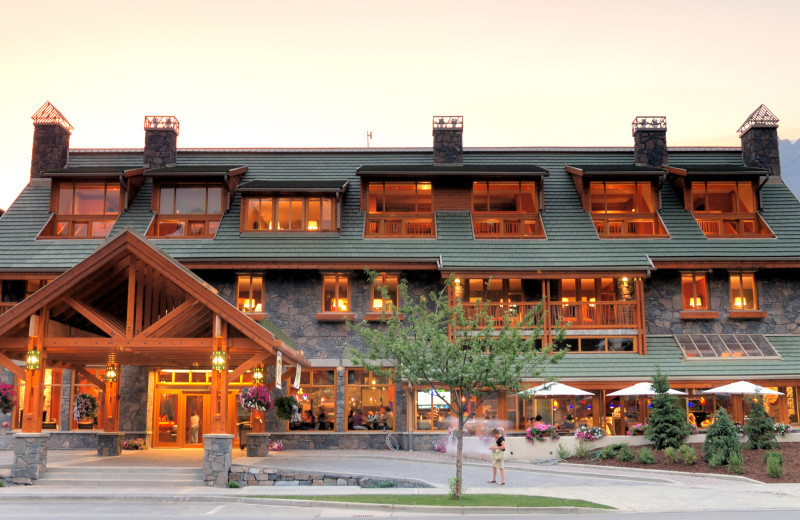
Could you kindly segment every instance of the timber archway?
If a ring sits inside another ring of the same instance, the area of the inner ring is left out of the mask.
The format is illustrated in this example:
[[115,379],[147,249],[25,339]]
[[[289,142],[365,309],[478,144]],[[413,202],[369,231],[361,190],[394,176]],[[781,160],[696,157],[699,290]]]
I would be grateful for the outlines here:
[[[24,433],[42,432],[42,411],[45,367],[72,369],[104,390],[103,416],[98,423],[105,432],[119,432],[119,382],[101,381],[85,368],[91,365],[131,365],[145,367],[211,369],[209,431],[214,434],[232,431],[227,410],[228,383],[260,363],[272,363],[281,355],[284,366],[308,366],[308,362],[293,349],[290,339],[265,322],[257,323],[219,296],[214,289],[140,235],[127,229],[105,243],[94,253],[0,317],[0,364],[26,382],[21,427]],[[224,355],[225,368],[213,370],[211,357],[214,352]],[[25,361],[32,354],[39,359],[38,366],[19,367],[13,360]]]

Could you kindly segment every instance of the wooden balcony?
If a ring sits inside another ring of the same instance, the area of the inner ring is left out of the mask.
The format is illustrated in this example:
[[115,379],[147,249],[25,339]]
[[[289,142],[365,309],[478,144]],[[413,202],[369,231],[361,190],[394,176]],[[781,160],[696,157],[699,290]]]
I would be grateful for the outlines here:
[[617,214],[611,215],[604,213],[593,213],[592,216],[594,224],[598,234],[602,238],[616,238],[669,237],[658,216],[647,214],[637,214],[633,215],[623,214]]
[[602,301],[598,302],[566,302],[550,304],[550,323],[553,327],[559,319],[569,324],[569,330],[582,329],[611,329],[634,328],[639,329],[640,325],[637,318],[637,306],[635,301]]
[[406,215],[397,215],[383,214],[380,216],[371,215],[367,217],[365,233],[365,237],[396,238],[434,238],[435,234],[434,221],[433,216],[425,216],[421,217],[417,215],[410,217]]
[[[498,329],[503,327],[506,323],[506,319],[510,320],[509,325],[520,321],[536,308],[539,302],[508,302],[498,303],[490,302],[485,304],[486,309],[488,316],[492,318],[494,327]],[[473,303],[462,303],[465,316],[469,318],[474,318],[476,314],[478,305]],[[486,326],[482,322],[479,326]]]
[[707,237],[728,238],[751,238],[755,237],[760,238],[773,238],[774,236],[758,214],[740,214],[736,213],[711,215],[707,213],[695,213],[695,217],[701,229]]
[[476,238],[544,238],[544,232],[538,215],[514,216],[510,216],[507,214],[495,214],[477,213],[473,215],[473,224],[474,234]]

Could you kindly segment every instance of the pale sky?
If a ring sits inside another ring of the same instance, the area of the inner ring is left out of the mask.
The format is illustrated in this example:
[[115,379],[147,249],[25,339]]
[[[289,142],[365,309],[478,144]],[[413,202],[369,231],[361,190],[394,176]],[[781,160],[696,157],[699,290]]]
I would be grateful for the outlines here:
[[431,146],[432,115],[464,115],[464,146],[632,146],[630,124],[635,116],[667,116],[669,146],[740,145],[736,129],[762,102],[780,118],[779,137],[786,139],[800,138],[800,68],[796,66],[800,4],[797,0],[747,1],[501,1],[261,1],[151,0],[123,1],[3,0],[0,21],[0,157],[0,208],[7,208],[28,181],[33,128],[30,116],[49,99],[74,126],[71,148],[142,148],[144,115],[175,115],[182,123],[178,147],[364,147],[369,129],[374,147]]

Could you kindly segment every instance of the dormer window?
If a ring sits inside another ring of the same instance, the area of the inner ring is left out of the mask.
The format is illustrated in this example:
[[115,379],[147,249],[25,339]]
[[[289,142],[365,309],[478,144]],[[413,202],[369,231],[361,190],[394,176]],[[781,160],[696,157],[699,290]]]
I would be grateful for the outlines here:
[[120,192],[120,183],[116,182],[110,182],[85,183],[79,182],[62,182],[57,185],[56,206],[54,226],[54,235],[61,237],[82,237],[105,238],[113,226],[120,212],[121,199]]
[[220,182],[207,184],[164,184],[159,186],[158,195],[158,214],[156,219],[154,236],[175,238],[173,237],[210,238],[217,233],[223,209],[223,187]]
[[536,181],[474,181],[472,191],[473,230],[476,238],[518,238],[543,237],[544,233],[539,216],[539,192]]
[[365,233],[366,237],[387,237],[426,238],[435,236],[433,212],[433,192],[431,182],[419,181],[388,182],[380,181],[370,181],[367,189],[368,211]]

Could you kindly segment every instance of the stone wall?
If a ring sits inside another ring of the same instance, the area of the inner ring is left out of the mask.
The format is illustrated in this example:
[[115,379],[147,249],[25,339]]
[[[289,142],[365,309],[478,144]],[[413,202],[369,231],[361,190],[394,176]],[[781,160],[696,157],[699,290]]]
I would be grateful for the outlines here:
[[742,154],[743,162],[745,166],[769,169],[772,175],[776,176],[780,176],[781,172],[779,152],[779,141],[777,131],[777,127],[752,127],[741,136]]
[[70,134],[69,130],[63,127],[59,124],[34,124],[34,132],[31,163],[31,178],[38,177],[42,171],[64,168],[67,165]]
[[434,164],[448,164],[459,165],[463,164],[463,128],[434,128],[433,133],[433,160]]
[[47,442],[47,448],[54,450],[92,450],[97,449],[98,445],[97,436],[97,431],[93,430],[84,432],[76,430],[74,431],[54,431],[50,433]]
[[143,157],[143,165],[147,168],[159,168],[176,165],[177,156],[177,133],[171,129],[147,129],[145,132],[145,143]]
[[655,167],[659,167],[668,163],[668,152],[666,138],[666,129],[651,129],[647,130],[639,129],[634,134],[634,144],[635,164]]
[[[230,473],[230,481],[236,482],[242,486],[350,486],[373,487],[397,487],[410,488],[433,487],[423,482],[408,479],[365,477],[360,475],[336,473],[306,472],[294,470],[284,470],[272,468],[254,467],[243,465],[232,465]],[[386,486],[387,482],[391,486]]]
[[756,273],[757,298],[759,310],[766,311],[767,317],[760,319],[731,319],[728,314],[731,308],[730,299],[729,272],[724,270],[714,270],[707,274],[710,300],[709,310],[719,311],[719,318],[708,320],[681,320],[680,315],[682,308],[680,272],[676,271],[655,271],[650,279],[645,280],[645,317],[647,334],[721,334],[725,333],[750,334],[789,334],[800,333],[800,276],[795,272],[783,270],[760,271]]
[[119,430],[125,432],[147,432],[148,384],[149,367],[142,367],[123,365],[121,369],[120,387],[119,422]]

